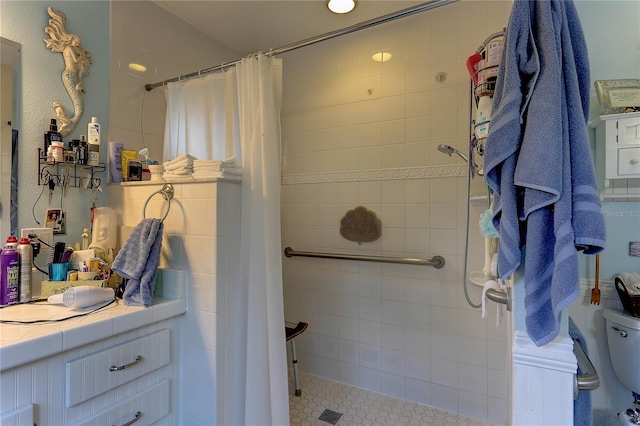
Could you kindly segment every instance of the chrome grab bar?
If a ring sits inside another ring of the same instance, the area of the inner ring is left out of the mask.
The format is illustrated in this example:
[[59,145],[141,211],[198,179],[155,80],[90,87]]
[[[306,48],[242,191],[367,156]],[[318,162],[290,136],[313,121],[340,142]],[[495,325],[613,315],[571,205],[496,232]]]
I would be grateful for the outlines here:
[[583,390],[591,391],[597,389],[600,385],[599,377],[595,368],[579,343],[574,338],[573,343],[573,352],[577,360],[577,363],[582,373],[581,375],[575,375],[574,392],[574,399],[577,398],[578,391]]
[[432,266],[437,269],[443,268],[445,264],[445,259],[441,256],[435,256],[430,259],[399,257],[373,256],[365,255],[355,255],[332,253],[325,253],[298,251],[294,250],[290,247],[285,247],[284,252],[285,256],[289,257],[298,256],[336,259],[365,261],[402,264],[428,266]]
[[507,286],[506,291],[501,291],[491,288],[487,289],[486,293],[486,297],[493,302],[506,305],[508,311],[511,311],[512,307],[511,289]]

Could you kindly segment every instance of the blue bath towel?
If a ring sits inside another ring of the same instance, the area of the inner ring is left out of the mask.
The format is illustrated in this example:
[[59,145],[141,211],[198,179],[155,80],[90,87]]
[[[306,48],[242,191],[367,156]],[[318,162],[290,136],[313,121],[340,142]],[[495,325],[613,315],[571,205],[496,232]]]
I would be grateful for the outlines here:
[[[592,391],[582,390],[578,392],[578,396],[574,401],[574,425],[579,426],[588,426],[592,424],[592,415],[591,392]],[[570,316],[569,318],[569,325],[568,329],[570,337],[579,344],[588,356],[588,350],[586,341],[580,330]],[[577,373],[579,376],[583,373],[578,366]]]
[[577,249],[589,254],[598,253],[604,248],[605,233],[586,127],[589,101],[589,77],[587,49],[577,15],[572,0],[516,0],[513,5],[494,97],[492,124],[486,145],[485,166],[487,183],[494,191],[494,224],[499,231],[498,269],[501,279],[510,276],[519,266],[524,246],[525,307],[527,332],[536,345],[541,346],[553,340],[558,335],[561,312],[577,298],[579,293]]
[[126,306],[151,306],[159,262],[162,242],[163,222],[159,219],[144,219],[132,231],[113,262],[111,269],[127,280],[123,298]]

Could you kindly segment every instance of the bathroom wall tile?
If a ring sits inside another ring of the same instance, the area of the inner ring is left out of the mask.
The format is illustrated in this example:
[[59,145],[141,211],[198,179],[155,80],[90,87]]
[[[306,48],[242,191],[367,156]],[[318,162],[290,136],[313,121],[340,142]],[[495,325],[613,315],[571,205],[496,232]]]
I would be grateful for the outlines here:
[[386,145],[381,147],[381,168],[399,168],[405,166],[405,154],[404,156],[405,149],[404,145],[397,144],[393,145]]
[[364,344],[371,345],[380,346],[381,336],[381,324],[378,322],[368,321],[364,320],[360,320],[359,325],[359,336],[358,341]]
[[487,369],[487,382],[488,390],[487,392],[488,396],[503,399],[508,399],[508,375],[506,370],[501,370]]
[[403,119],[401,120],[388,120],[381,123],[381,142],[383,145],[398,144],[403,144],[405,141],[405,120]]
[[404,375],[406,367],[405,352],[401,350],[390,348],[381,348],[380,353],[380,369],[386,372],[399,375]]
[[359,368],[357,364],[346,362],[338,362],[338,380],[347,384],[360,387],[360,377]]
[[454,360],[435,357],[430,357],[431,365],[430,363],[431,381],[433,383],[438,384],[454,388],[458,387],[458,363]]
[[410,377],[405,378],[405,398],[410,401],[416,402],[422,404],[429,405],[430,401],[430,382],[416,378]]
[[405,301],[405,289],[404,278],[400,277],[390,276],[383,276],[381,284],[381,299],[386,300],[401,302]]
[[334,380],[339,380],[339,364],[337,360],[328,358],[321,357],[317,357],[317,374],[324,377]]
[[405,104],[406,116],[407,118],[424,117],[428,117],[431,112],[431,95],[429,91],[424,90],[411,93],[408,92],[405,98]]
[[363,320],[374,321],[379,322],[383,316],[383,303],[380,299],[365,297],[359,297],[359,318]]
[[340,319],[338,315],[328,313],[318,312],[314,326],[314,331],[319,334],[323,335],[328,336],[338,337],[339,333],[339,325]]
[[459,390],[459,404],[460,414],[473,418],[486,420],[488,411],[487,402],[487,398],[485,394],[481,393],[476,393],[472,391],[468,391],[465,387]]
[[409,327],[411,327],[423,330],[430,330],[430,308],[428,305],[413,303],[406,303],[405,306],[406,310],[405,315],[405,324]]
[[360,343],[360,352],[359,365],[365,367],[375,369],[380,369],[380,349],[379,345],[372,345]]
[[405,399],[406,395],[405,388],[405,379],[402,375],[392,374],[385,372],[380,372],[381,385],[381,389],[382,393],[402,399]]
[[391,325],[382,323],[380,327],[381,331],[381,346],[387,348],[405,348],[405,328],[402,326]]
[[418,117],[405,119],[405,138],[406,142],[417,142],[426,141],[430,139],[435,139],[432,127],[436,127],[440,126],[434,122],[432,125],[432,120],[427,116],[422,116]]
[[339,339],[335,337],[328,336],[318,335],[318,349],[317,353],[319,357],[333,359],[337,360],[339,355],[338,346]]
[[429,80],[431,74],[430,69],[431,69],[429,64],[423,65],[416,64],[415,66],[412,66],[406,70],[405,75],[405,85],[407,93],[412,93],[425,91],[429,89],[431,85]]
[[380,392],[381,384],[380,374],[381,374],[379,370],[374,368],[369,368],[361,366],[359,369],[359,382],[361,387],[375,392]]
[[[339,320],[339,335],[340,339],[348,340],[356,342],[360,340],[360,320],[343,316],[341,316]],[[353,311],[357,313],[357,310]]]
[[432,202],[430,205],[430,211],[429,215],[431,228],[440,229],[458,229],[458,224],[457,203],[442,203]]
[[417,141],[419,142],[407,143],[405,145],[405,166],[412,167],[427,166],[427,155],[428,143],[421,141]]
[[424,329],[420,329],[407,327],[404,329],[405,341],[404,348],[407,353],[423,356],[430,356],[430,333]]
[[510,346],[505,341],[501,342],[497,342],[489,339],[487,346],[487,365],[489,368],[501,370],[507,370],[508,364],[508,353]]
[[430,355],[432,358],[447,359],[453,361],[457,361],[457,355],[459,351],[459,342],[456,335],[440,333],[432,331],[430,337]]
[[430,139],[433,140],[441,140],[455,138],[457,137],[458,119],[457,114],[453,113],[444,113],[440,114],[431,114]]
[[408,377],[427,382],[431,380],[430,365],[430,360],[428,356],[411,353],[405,353],[405,376]]
[[389,120],[404,120],[405,116],[405,103],[404,96],[393,96],[389,97],[385,97],[380,101],[382,118],[386,121]]
[[488,344],[486,339],[476,338],[468,336],[468,337],[459,340],[458,361],[461,363],[475,365],[481,367],[487,367],[487,348]]
[[457,309],[437,306],[432,306],[430,319],[431,323],[431,330],[438,333],[454,335],[458,335],[458,324]]
[[[196,310],[190,310],[183,316],[184,320],[182,324],[181,336],[184,342],[185,343],[200,347],[204,349],[212,350],[216,350],[216,336],[215,327],[211,327],[216,324],[216,314],[204,311]],[[207,330],[207,332],[203,334],[202,330]]]
[[441,385],[433,382],[432,379],[431,388],[431,405],[435,407],[454,412],[458,412],[458,390],[453,387]]
[[488,397],[488,411],[487,420],[493,423],[501,425],[508,425],[508,406],[507,399]]
[[425,253],[429,253],[432,249],[432,247],[429,235],[434,232],[426,229],[415,229],[407,228],[405,236],[405,249],[406,253],[416,254]]
[[432,114],[441,114],[457,112],[459,107],[457,94],[458,88],[457,86],[449,86],[447,87],[441,87],[435,88],[429,93],[431,94],[430,105]]
[[381,211],[379,216],[385,227],[393,227],[400,228],[404,227],[405,223],[405,217],[404,204],[389,204],[385,203],[382,207],[382,211]]
[[207,388],[216,388],[216,369],[217,361],[216,352],[212,350],[207,350],[197,346],[190,345],[186,345],[182,353],[182,363],[183,367],[181,379]]
[[487,378],[487,369],[483,367],[462,363],[458,363],[458,388],[464,390],[481,394],[486,397],[488,379]]
[[339,361],[349,363],[356,365],[358,364],[360,355],[359,354],[359,343],[354,341],[339,339]]

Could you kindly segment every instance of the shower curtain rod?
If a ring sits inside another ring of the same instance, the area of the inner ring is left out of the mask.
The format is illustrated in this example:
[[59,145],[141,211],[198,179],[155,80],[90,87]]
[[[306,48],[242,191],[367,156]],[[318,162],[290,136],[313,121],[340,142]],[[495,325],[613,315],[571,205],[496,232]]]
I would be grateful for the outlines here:
[[[459,1],[460,0],[432,0],[427,2],[379,17],[375,18],[347,27],[322,34],[314,37],[269,50],[265,55],[269,56],[273,56],[317,43],[335,38],[391,21],[445,5]],[[163,86],[170,82],[190,79],[221,70],[239,63],[241,59],[229,62],[176,77],[151,84],[145,84],[145,90],[150,91],[158,87]]]

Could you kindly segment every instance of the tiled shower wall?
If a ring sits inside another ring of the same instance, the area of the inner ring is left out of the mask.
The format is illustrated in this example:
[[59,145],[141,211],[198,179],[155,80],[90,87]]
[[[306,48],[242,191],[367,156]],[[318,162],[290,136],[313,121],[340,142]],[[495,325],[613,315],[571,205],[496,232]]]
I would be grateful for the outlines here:
[[[429,267],[294,257],[283,259],[286,321],[307,321],[311,328],[297,340],[301,370],[389,395],[502,424],[507,423],[507,330],[504,323],[496,327],[494,304],[485,319],[467,304],[461,287],[465,249],[467,178],[461,161],[437,152],[437,144],[449,144],[465,152],[468,141],[470,90],[465,61],[488,36],[506,26],[511,2],[469,2],[463,1],[284,54],[283,109],[283,171],[282,224],[283,245],[297,250],[416,257],[444,256],[448,264],[441,271]],[[341,216],[360,204],[374,211],[382,222],[382,237],[375,242],[359,244],[342,238],[339,231]],[[477,217],[487,206],[481,202],[471,206],[469,270],[482,269],[484,244],[478,230]],[[381,50],[392,54],[392,60],[383,63],[371,61],[372,53]],[[483,183],[477,179],[471,185],[471,193],[483,195]],[[468,290],[476,303],[480,301],[480,286]]]

